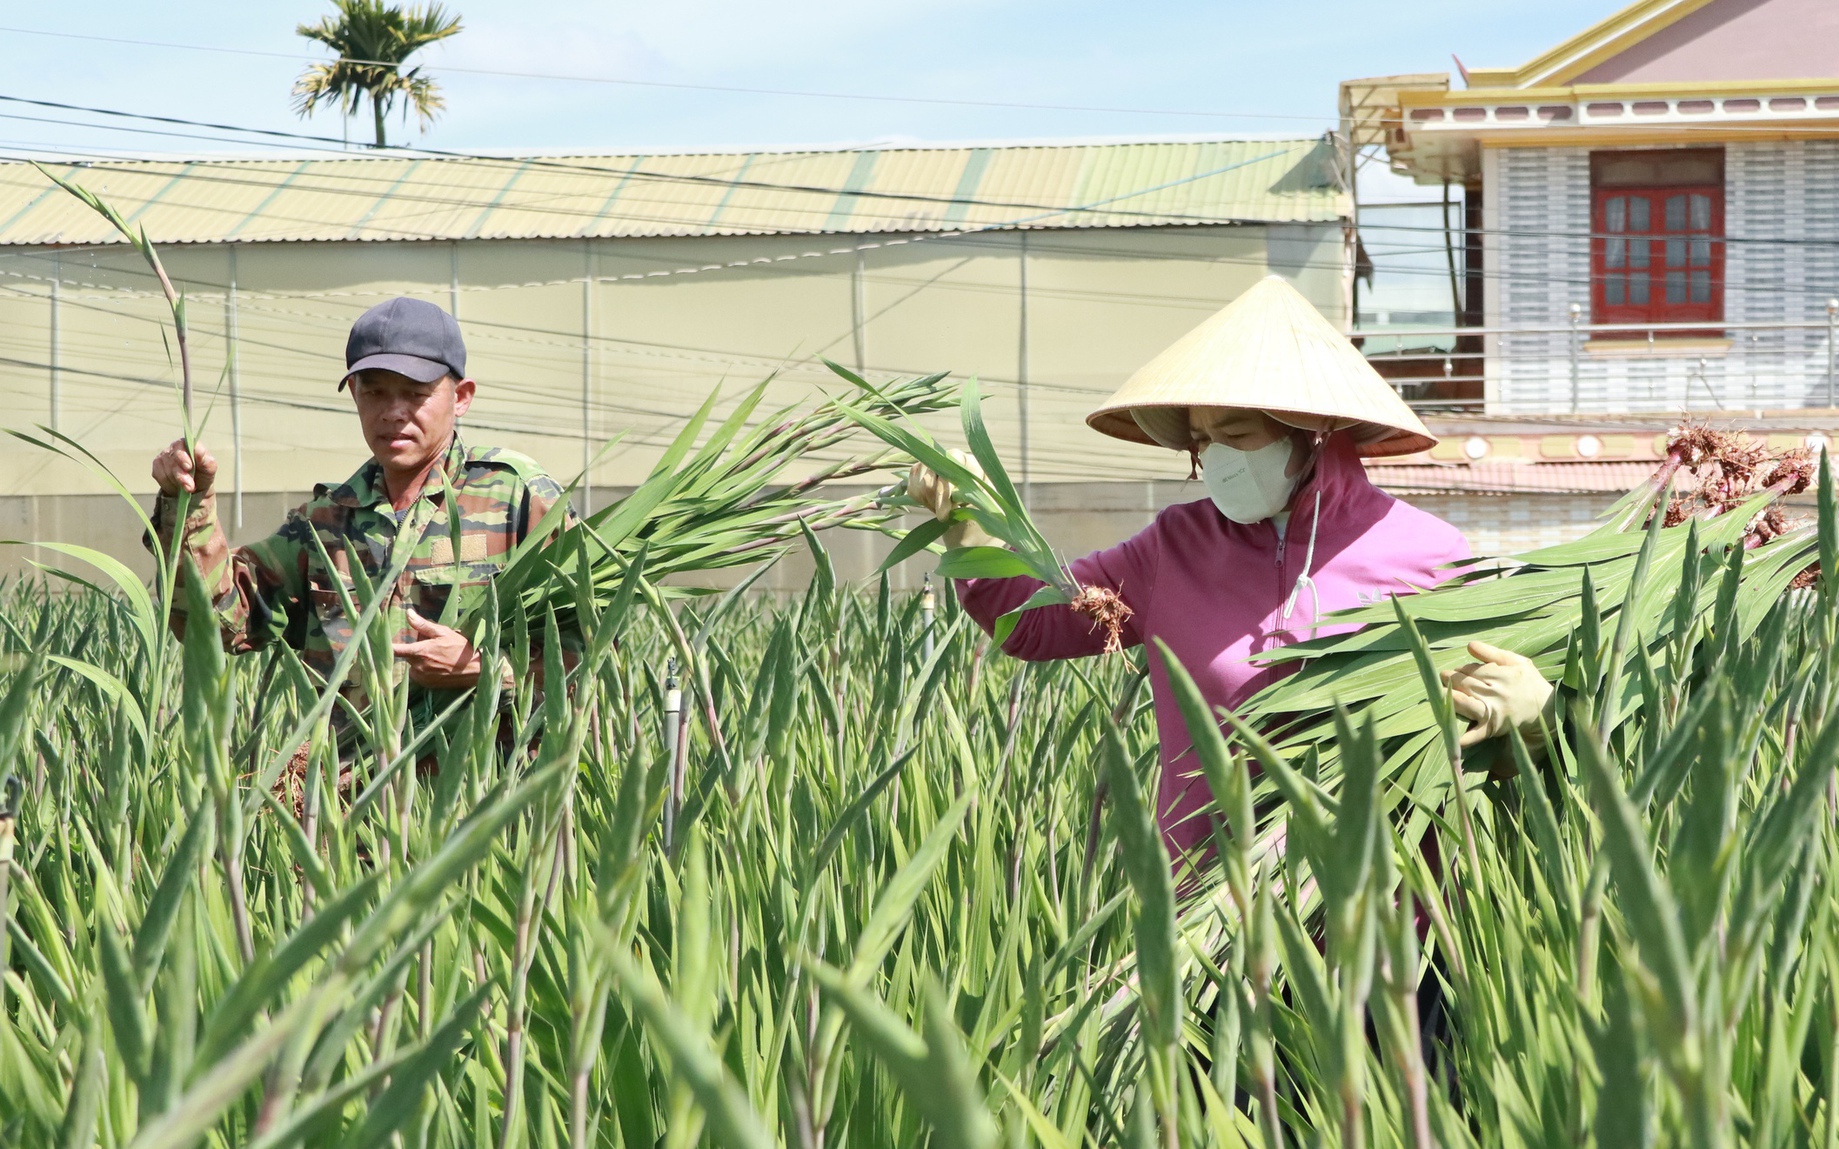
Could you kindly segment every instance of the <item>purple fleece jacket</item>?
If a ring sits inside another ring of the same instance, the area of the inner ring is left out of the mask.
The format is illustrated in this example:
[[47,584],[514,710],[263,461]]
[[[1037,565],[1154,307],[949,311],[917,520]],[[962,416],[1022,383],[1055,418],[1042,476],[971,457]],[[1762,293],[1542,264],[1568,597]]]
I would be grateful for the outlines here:
[[[1167,644],[1213,706],[1236,707],[1292,666],[1262,668],[1245,660],[1255,653],[1351,627],[1312,627],[1315,616],[1435,585],[1451,573],[1439,568],[1470,556],[1464,537],[1450,525],[1373,487],[1349,437],[1335,434],[1325,444],[1313,475],[1292,497],[1289,524],[1281,541],[1270,520],[1244,526],[1226,519],[1208,499],[1171,506],[1135,537],[1070,564],[1078,581],[1115,590],[1134,613],[1123,634],[1126,646],[1157,639]],[[1172,859],[1205,846],[1209,833],[1205,819],[1193,816],[1210,798],[1159,654],[1152,645],[1150,663],[1163,769],[1158,798],[1158,818]],[[1099,654],[1104,642],[1089,620],[1061,606],[1026,611],[1002,649],[1019,659],[1040,661]],[[957,589],[965,610],[988,632],[1000,616],[1024,602],[1041,584],[1031,578],[959,580]],[[1284,607],[1302,576],[1320,492],[1320,520],[1309,570],[1316,593],[1304,584],[1286,620]]]

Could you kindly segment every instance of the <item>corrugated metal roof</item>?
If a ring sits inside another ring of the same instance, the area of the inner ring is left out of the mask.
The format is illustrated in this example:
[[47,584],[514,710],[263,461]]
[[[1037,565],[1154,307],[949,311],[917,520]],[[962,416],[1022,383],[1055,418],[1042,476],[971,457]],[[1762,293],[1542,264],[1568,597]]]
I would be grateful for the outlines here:
[[1653,476],[1657,465],[1652,462],[1572,462],[1531,464],[1482,462],[1446,465],[1372,465],[1367,472],[1374,485],[1396,494],[1496,493],[1618,493],[1628,491]]
[[[940,232],[1015,227],[1118,227],[1207,223],[1334,221],[1348,214],[1347,195],[1336,186],[1334,149],[1320,138],[1299,139],[522,158],[361,158],[268,160],[102,161],[51,167],[107,199],[161,243],[502,238],[511,239],[794,233]],[[117,238],[106,223],[27,164],[0,163],[0,245],[107,243]]]

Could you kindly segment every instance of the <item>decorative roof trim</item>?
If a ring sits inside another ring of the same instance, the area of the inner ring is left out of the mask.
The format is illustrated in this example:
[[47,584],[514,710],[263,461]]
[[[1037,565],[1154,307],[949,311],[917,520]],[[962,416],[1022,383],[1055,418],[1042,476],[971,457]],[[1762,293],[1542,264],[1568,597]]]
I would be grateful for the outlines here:
[[1470,69],[1469,80],[1474,87],[1529,88],[1564,84],[1599,64],[1622,53],[1708,4],[1714,0],[1640,0],[1550,49],[1517,69]]

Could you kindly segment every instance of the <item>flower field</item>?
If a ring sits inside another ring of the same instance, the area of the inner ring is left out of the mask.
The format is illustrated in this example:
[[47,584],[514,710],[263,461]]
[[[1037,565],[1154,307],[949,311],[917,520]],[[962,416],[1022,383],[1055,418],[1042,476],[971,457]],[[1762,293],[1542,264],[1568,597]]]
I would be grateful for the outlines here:
[[[1728,552],[1652,545],[1618,594],[1656,596],[1669,627],[1618,628],[1611,605],[1579,622],[1570,712],[1539,753],[1517,745],[1431,806],[1389,768],[1389,736],[1356,708],[1313,750],[1199,725],[1196,736],[1221,799],[1218,863],[1176,885],[1146,804],[1156,760],[1139,650],[1087,663],[1022,666],[995,652],[946,597],[930,622],[917,599],[818,581],[798,600],[665,600],[641,587],[642,552],[618,584],[573,598],[584,650],[573,670],[546,644],[549,690],[463,696],[438,715],[404,705],[398,726],[361,727],[344,776],[326,727],[329,704],[285,653],[226,658],[207,625],[176,645],[144,598],[16,583],[0,595],[0,908],[0,1143],[35,1146],[579,1146],[1834,1145],[1839,1059],[1833,604],[1823,591],[1757,597]],[[672,659],[683,668],[684,706],[672,709]]]
[[[691,1148],[1210,1146],[1839,1146],[1839,657],[1839,524],[1828,466],[1689,428],[1651,489],[1632,492],[1590,538],[1468,571],[1436,590],[1342,615],[1362,627],[1279,651],[1302,666],[1232,715],[1210,714],[1181,667],[1168,668],[1213,794],[1211,855],[1173,871],[1149,804],[1157,761],[1142,649],[1080,663],[1021,665],[1000,654],[952,605],[835,583],[816,532],[834,526],[892,529],[900,490],[836,499],[820,484],[923,461],[965,487],[967,515],[1009,546],[945,559],[958,574],[1037,573],[1048,586],[1031,605],[1075,606],[1118,634],[1118,595],[1073,585],[1006,477],[969,389],[961,409],[975,472],[905,420],[955,402],[939,375],[877,387],[837,369],[862,394],[765,416],[758,388],[713,425],[711,396],[632,495],[573,526],[552,513],[456,621],[510,672],[457,695],[411,695],[363,564],[339,597],[353,634],[327,684],[285,647],[229,658],[197,580],[165,553],[150,590],[117,557],[47,542],[37,553],[47,581],[0,585],[0,1145],[161,1149],[304,1146]],[[1527,654],[1559,688],[1560,705],[1530,748],[1517,734],[1465,759],[1438,677],[1476,636]],[[802,544],[818,574],[797,600],[692,596],[669,577],[760,562]],[[59,180],[131,239],[167,289],[181,368],[174,395],[188,445],[196,432],[183,306],[145,235],[86,190]],[[129,493],[72,439],[11,432],[79,463]],[[1818,527],[1791,522],[1781,500],[1816,487]],[[946,531],[936,520],[906,534],[894,556],[916,556]],[[849,457],[854,427],[876,434],[896,452]],[[187,608],[182,641],[165,624],[175,600]]]

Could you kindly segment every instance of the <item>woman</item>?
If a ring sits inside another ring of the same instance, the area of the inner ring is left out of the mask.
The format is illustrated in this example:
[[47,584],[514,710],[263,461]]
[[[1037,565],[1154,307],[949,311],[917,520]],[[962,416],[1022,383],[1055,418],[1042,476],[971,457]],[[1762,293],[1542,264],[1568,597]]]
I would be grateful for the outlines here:
[[[1122,637],[1126,646],[1157,639],[1166,644],[1214,706],[1235,707],[1285,671],[1248,662],[1250,655],[1346,627],[1317,627],[1316,619],[1330,612],[1433,586],[1470,552],[1454,527],[1375,488],[1360,458],[1425,451],[1436,442],[1424,425],[1358,352],[1287,281],[1268,277],[1136,373],[1087,423],[1103,434],[1186,453],[1198,465],[1208,498],[1167,508],[1140,534],[1070,565],[1077,581],[1114,591],[1132,611]],[[1472,722],[1465,744],[1535,721],[1551,690],[1528,659],[1477,643],[1470,648],[1479,662],[1447,677],[1458,712]],[[1204,848],[1210,829],[1198,813],[1210,799],[1159,653],[1150,658],[1163,768],[1157,813],[1172,859]],[[1002,649],[1030,662],[1098,654],[1106,636],[1068,607],[1025,611]],[[960,579],[957,589],[964,609],[986,630],[1040,587],[1035,579]],[[930,470],[916,465],[908,490],[943,520],[952,513],[952,486]],[[945,537],[947,547],[989,544],[973,524],[959,523]]]

